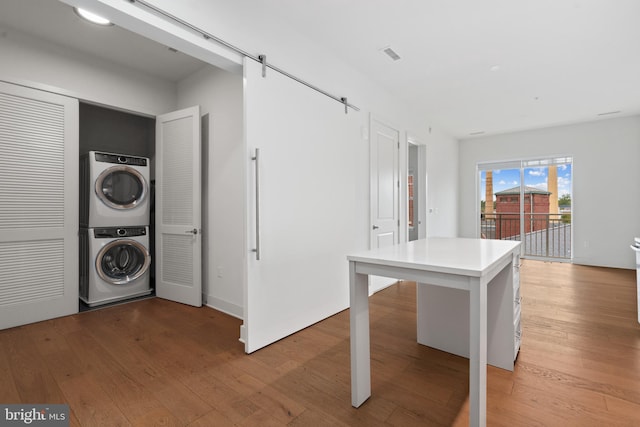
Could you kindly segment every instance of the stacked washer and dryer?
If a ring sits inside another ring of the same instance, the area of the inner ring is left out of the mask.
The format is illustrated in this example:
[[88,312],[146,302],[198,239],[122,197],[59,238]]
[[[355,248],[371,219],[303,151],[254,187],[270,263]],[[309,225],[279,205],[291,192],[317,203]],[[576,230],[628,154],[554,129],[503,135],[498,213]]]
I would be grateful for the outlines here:
[[151,256],[149,250],[150,198],[150,170],[148,158],[126,155],[92,151],[80,157],[80,299],[90,307],[96,306],[144,295],[151,294],[150,277]]

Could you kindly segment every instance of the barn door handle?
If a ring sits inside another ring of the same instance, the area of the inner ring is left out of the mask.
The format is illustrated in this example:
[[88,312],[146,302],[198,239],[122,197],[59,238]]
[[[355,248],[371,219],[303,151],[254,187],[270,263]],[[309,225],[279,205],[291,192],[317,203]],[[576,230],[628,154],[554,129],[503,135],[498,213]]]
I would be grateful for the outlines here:
[[250,158],[255,162],[255,234],[255,248],[251,250],[256,254],[256,260],[260,260],[261,253],[260,238],[260,168],[259,161],[260,149],[256,147],[254,157]]
[[373,230],[379,229],[380,228],[376,225],[373,225],[372,229],[373,227]]

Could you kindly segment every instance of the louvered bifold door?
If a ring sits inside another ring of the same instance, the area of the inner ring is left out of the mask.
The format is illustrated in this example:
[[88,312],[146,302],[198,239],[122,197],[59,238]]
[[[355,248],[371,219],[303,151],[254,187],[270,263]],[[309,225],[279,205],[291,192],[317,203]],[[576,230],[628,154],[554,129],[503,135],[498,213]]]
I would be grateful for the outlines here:
[[201,171],[200,108],[197,106],[161,115],[156,117],[156,207],[155,211],[156,227],[156,293],[158,297],[195,306],[202,306],[201,247],[202,243],[201,216]]
[[78,308],[78,100],[32,89],[0,82],[0,329],[76,313]]

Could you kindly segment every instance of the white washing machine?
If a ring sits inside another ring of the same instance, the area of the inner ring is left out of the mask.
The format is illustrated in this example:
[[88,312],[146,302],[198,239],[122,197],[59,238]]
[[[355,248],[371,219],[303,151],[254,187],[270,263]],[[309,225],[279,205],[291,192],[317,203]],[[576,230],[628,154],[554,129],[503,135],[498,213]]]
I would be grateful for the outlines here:
[[149,253],[149,245],[148,226],[140,227],[99,227],[80,230],[80,299],[91,307],[151,293],[150,282],[150,271],[151,257]]
[[150,193],[149,189],[150,169],[149,158],[91,151],[80,158],[80,226],[86,228],[116,226],[137,226],[150,225]]

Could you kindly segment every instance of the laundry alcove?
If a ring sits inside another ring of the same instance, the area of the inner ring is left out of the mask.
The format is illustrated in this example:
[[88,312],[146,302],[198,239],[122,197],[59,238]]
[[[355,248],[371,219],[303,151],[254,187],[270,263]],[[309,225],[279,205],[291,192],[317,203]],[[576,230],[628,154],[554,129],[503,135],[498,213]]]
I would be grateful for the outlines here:
[[[109,28],[128,35],[117,35],[119,42],[126,36],[126,45],[134,45],[142,51],[161,57],[170,55],[167,64],[175,60],[177,65],[158,67],[160,74],[142,71],[133,64],[100,57],[96,52],[87,52],[60,39],[66,30],[78,24],[70,6],[56,2],[3,2],[0,24],[3,34],[0,52],[8,57],[20,58],[0,71],[0,80],[8,82],[6,87],[33,91],[47,97],[52,93],[76,106],[68,115],[75,117],[75,124],[66,127],[76,135],[64,139],[64,155],[58,155],[66,161],[67,182],[49,173],[49,182],[58,180],[66,194],[76,194],[64,203],[65,219],[70,222],[64,254],[78,254],[78,156],[92,150],[123,153],[151,158],[153,180],[155,161],[155,117],[159,114],[181,108],[185,103],[202,104],[203,120],[214,123],[202,145],[203,191],[202,198],[206,203],[204,217],[204,256],[210,259],[204,266],[217,265],[203,277],[203,299],[216,308],[238,317],[242,317],[242,246],[241,203],[224,199],[228,193],[238,200],[242,200],[241,158],[226,147],[242,146],[242,79],[240,75],[221,70],[117,27]],[[65,310],[54,312],[40,309],[29,301],[1,298],[6,304],[15,306],[14,310],[2,310],[0,324],[2,328],[78,312],[78,264],[76,256],[68,261],[50,257],[47,265],[65,275],[63,282],[68,289],[59,292],[65,303]],[[19,230],[9,223],[0,234],[0,243],[6,243],[7,250],[0,254],[1,261],[13,264],[24,262],[15,247]],[[51,21],[51,38],[30,31],[34,26],[32,20],[45,15],[56,18]],[[238,241],[235,251],[229,242],[221,249],[205,239],[216,234],[215,228],[224,231],[223,235],[228,242]],[[26,18],[23,8],[40,7],[33,18]],[[50,277],[45,274],[33,278],[43,285]],[[48,298],[42,293],[34,297],[47,305]],[[5,143],[0,149],[1,155],[10,154]],[[38,152],[31,150],[29,155],[36,161]],[[14,205],[22,202],[8,194]],[[78,31],[74,37],[82,39],[84,33]],[[30,317],[23,314],[43,313]],[[7,280],[17,275],[6,274]],[[219,257],[213,262],[214,252]],[[84,28],[84,32],[96,29]]]
[[[189,34],[124,1],[107,6],[102,2],[92,2],[110,11],[130,28],[173,44],[207,61],[172,80],[133,67],[133,63],[119,63],[67,46],[55,37],[45,38],[6,25],[9,42],[0,46],[0,53],[23,58],[0,72],[0,79],[57,92],[89,104],[148,117],[199,105],[205,137],[201,150],[203,219],[201,227],[195,226],[202,241],[203,259],[202,284],[206,305],[246,320],[240,334],[249,353],[346,308],[348,304],[348,276],[345,255],[362,245],[361,218],[366,218],[366,203],[357,190],[366,186],[367,143],[362,141],[362,127],[368,123],[368,115],[360,113],[344,100],[332,100],[271,69],[266,74],[263,65],[230,52],[210,42],[205,47],[197,34]],[[254,259],[257,235],[262,237],[262,259]],[[263,155],[258,169],[255,160],[257,148]],[[159,156],[157,150],[151,157],[152,166]],[[58,27],[55,34],[62,34],[66,29]],[[137,52],[155,49],[148,45]],[[77,211],[77,198],[70,208]],[[257,184],[262,197],[256,197]],[[44,2],[48,8],[56,2]]]

